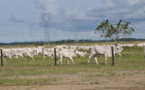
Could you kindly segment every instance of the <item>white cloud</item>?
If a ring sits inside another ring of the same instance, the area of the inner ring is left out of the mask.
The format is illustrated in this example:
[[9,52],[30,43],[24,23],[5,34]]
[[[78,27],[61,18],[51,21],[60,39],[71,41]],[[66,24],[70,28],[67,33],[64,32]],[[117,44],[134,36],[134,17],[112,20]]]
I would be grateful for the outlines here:
[[113,0],[102,0],[103,4],[103,7],[101,8],[109,8],[114,6],[114,4]]
[[[70,39],[74,39],[74,34],[77,29],[79,33],[79,39],[99,39],[101,38],[99,34],[94,34],[94,31],[98,24],[100,24],[104,19],[108,19],[112,22],[114,23],[118,22],[119,19],[121,19],[132,22],[131,25],[135,28],[137,32],[134,33],[134,38],[135,36],[144,37],[143,34],[139,32],[144,32],[145,21],[145,0],[23,0],[23,2],[24,3],[18,3],[22,1],[15,0],[11,3],[7,3],[5,0],[1,0],[2,5],[0,5],[1,9],[3,12],[1,15],[1,20],[0,24],[2,29],[0,36],[0,40],[5,42],[12,41],[27,41],[44,40],[44,27],[39,27],[40,21],[40,16],[42,12],[49,12],[51,13],[51,17],[49,26],[50,32],[50,40]],[[31,1],[33,1],[33,3],[27,3]],[[17,23],[24,23],[18,25]],[[36,9],[33,5],[35,5]],[[135,33],[138,33],[138,35],[136,34]],[[2,3],[5,2],[5,4]],[[15,23],[10,23],[13,22]]]
[[141,19],[145,18],[145,0],[104,0],[101,2],[105,3],[101,6],[103,7],[97,8],[95,9],[90,12],[92,14],[89,14],[93,17],[99,17],[103,19],[117,20],[118,19]]
[[145,18],[145,6],[140,8],[139,8],[131,11],[131,12],[126,15],[126,18],[133,19],[140,19]]
[[46,12],[57,13],[59,9],[58,4],[57,6],[56,0],[32,0],[34,3],[35,1],[35,3],[37,7],[42,9]]
[[138,4],[143,3],[145,2],[145,0],[127,0],[128,5],[134,5]]
[[[86,1],[86,3],[83,1],[75,1],[73,2],[79,3],[77,2],[81,3],[78,5],[72,4],[73,1],[67,1],[66,0],[65,5],[62,5],[57,2],[60,0],[33,0],[38,8],[42,8],[41,9],[46,11],[44,12],[50,12],[53,20],[51,21],[55,23],[60,23],[60,21],[64,21],[63,22],[67,20],[68,18],[69,20],[72,19],[70,20],[77,19],[86,20],[90,20],[99,19],[95,17],[91,17],[86,14],[89,13],[89,11],[93,9],[93,8],[95,8],[90,5],[86,5],[88,4]],[[111,2],[111,0],[109,1]],[[111,3],[109,4],[111,5]]]
[[[91,3],[95,3],[92,1],[90,1],[90,5],[82,1],[84,0],[78,1],[77,6],[74,4],[72,4],[70,3],[74,1],[72,0],[70,1],[66,0],[65,5],[58,3],[62,1],[60,0],[31,0],[36,3],[35,4],[37,7],[37,11],[39,7],[40,12],[46,12],[51,12],[51,21],[50,19],[51,24],[49,25],[50,33],[50,40],[54,40],[71,39],[75,39],[75,34],[74,36],[76,23],[78,25],[77,29],[79,33],[78,39],[92,39],[97,40],[101,39],[100,35],[97,33],[98,34],[94,34],[94,31],[98,24],[104,20],[104,19],[108,19],[113,21],[116,22],[120,19],[137,19],[141,19],[145,18],[145,11],[144,0],[134,0],[136,1],[130,0],[101,0],[103,4],[103,6],[101,3],[100,7],[91,6]],[[40,20],[40,19],[38,16],[35,21],[29,21],[33,24],[29,25],[33,27],[30,28],[32,30],[27,30],[24,32],[20,32],[20,35],[14,37],[8,38],[4,38],[3,36],[3,40],[12,40],[12,38],[17,41],[30,41],[44,40],[44,34],[43,32],[44,28],[37,26]],[[15,16],[11,16],[11,19],[14,21],[22,21],[21,18]],[[72,20],[80,20],[80,22],[75,22]],[[137,28],[142,27],[143,24],[137,26]],[[42,14],[41,13],[38,15],[40,16]],[[40,33],[40,29],[42,30]],[[27,26],[22,26],[25,27]],[[39,28],[39,32],[38,30]]]

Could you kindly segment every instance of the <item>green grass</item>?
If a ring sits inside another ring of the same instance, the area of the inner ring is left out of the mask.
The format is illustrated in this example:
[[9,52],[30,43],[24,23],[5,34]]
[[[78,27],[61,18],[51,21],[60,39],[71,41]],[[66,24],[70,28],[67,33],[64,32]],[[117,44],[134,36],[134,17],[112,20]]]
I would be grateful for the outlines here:
[[[86,73],[99,72],[96,74],[86,74],[88,75],[84,76],[85,78],[98,77],[115,76],[119,75],[115,72],[123,71],[127,71],[131,72],[132,71],[136,71],[136,73],[144,70],[145,66],[145,63],[143,53],[143,48],[139,47],[126,47],[122,53],[122,57],[118,56],[119,55],[115,56],[115,66],[112,66],[111,63],[111,58],[108,58],[108,65],[104,65],[104,57],[98,57],[98,59],[99,65],[96,65],[94,61],[90,61],[92,62],[89,64],[87,64],[87,62],[89,54],[84,57],[78,58],[80,57],[75,57],[74,60],[75,64],[73,65],[71,61],[69,65],[67,65],[67,59],[64,59],[63,61],[63,65],[60,64],[56,66],[54,66],[54,62],[53,58],[46,57],[44,61],[42,61],[42,57],[39,55],[34,57],[36,61],[33,61],[30,59],[29,58],[27,62],[25,59],[25,58],[16,59],[8,60],[9,59],[4,60],[4,66],[2,67],[0,67],[0,86],[4,86],[23,85],[40,85],[51,84],[51,82],[56,82],[62,78],[57,78],[53,77],[28,79],[29,78],[18,78],[20,77],[41,75],[48,74],[52,74],[56,75],[61,74],[68,74],[70,75],[83,72]],[[122,74],[122,76],[128,75],[129,77],[129,74],[125,73]],[[96,83],[99,83],[97,80]]]

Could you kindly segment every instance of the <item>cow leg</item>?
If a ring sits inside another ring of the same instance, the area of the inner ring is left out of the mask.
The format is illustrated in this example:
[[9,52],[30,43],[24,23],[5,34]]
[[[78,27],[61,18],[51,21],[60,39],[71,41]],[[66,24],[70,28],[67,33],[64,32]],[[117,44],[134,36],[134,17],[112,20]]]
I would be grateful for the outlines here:
[[36,60],[32,57],[31,57],[34,62]]
[[60,60],[60,59],[58,59],[57,62],[58,65]]
[[96,62],[96,64],[99,64],[97,58],[98,57],[94,57],[94,59]]
[[60,62],[62,66],[62,59],[60,59]]
[[10,55],[9,57],[10,61],[12,58]]
[[74,65],[74,62],[71,56],[70,59]]
[[63,65],[62,61],[62,57],[61,56],[60,61],[61,65]]
[[91,59],[92,59],[92,55],[90,55],[88,60],[88,64],[89,64]]
[[57,63],[58,65],[60,61],[61,65],[63,65],[62,60],[63,59],[59,59],[58,61],[57,59]]
[[107,65],[107,55],[105,55],[105,65]]
[[59,65],[60,57],[58,57],[57,61],[57,65],[58,63]]
[[120,52],[119,54],[120,58],[122,56]]

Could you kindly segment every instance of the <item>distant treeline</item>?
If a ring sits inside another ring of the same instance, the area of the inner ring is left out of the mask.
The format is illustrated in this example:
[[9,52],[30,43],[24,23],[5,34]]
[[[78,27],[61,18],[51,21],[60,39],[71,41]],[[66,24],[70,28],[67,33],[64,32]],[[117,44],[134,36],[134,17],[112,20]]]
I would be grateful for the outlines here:
[[[51,44],[61,44],[74,43],[87,43],[100,42],[113,42],[113,40],[93,40],[89,39],[85,40],[81,39],[83,40],[78,40],[78,41],[70,39],[65,40],[53,41],[49,42]],[[0,45],[38,45],[39,46],[44,45],[44,41],[33,41],[31,42],[19,42],[5,43],[0,43]],[[121,41],[145,41],[145,39],[141,39],[131,38],[122,38],[118,40]]]

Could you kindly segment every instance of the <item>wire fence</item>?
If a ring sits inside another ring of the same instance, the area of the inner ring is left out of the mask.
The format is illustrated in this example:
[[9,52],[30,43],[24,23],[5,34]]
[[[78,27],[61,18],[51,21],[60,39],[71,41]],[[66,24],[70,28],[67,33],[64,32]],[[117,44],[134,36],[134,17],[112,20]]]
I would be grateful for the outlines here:
[[[112,56],[110,59],[108,56],[107,61],[108,65],[118,66],[131,65],[140,65],[145,64],[145,45],[143,46],[123,46],[123,51],[121,52],[121,56],[117,54],[116,53],[114,57],[114,51],[112,46],[111,50],[112,48]],[[33,52],[31,55],[30,52],[27,52],[29,55],[27,56],[32,58],[32,61],[34,57],[34,59],[37,59],[35,60],[40,61],[47,62],[45,61],[49,58],[48,57],[54,62],[51,62],[48,64],[57,65],[57,61],[61,56],[59,58],[58,52],[59,54],[58,47],[56,51],[56,47],[51,48],[51,49],[47,47],[42,47],[40,48],[39,46],[39,50],[41,54],[36,54],[36,56],[35,57]],[[10,60],[14,61],[18,59],[22,60],[26,58],[24,57],[22,56],[23,57],[17,56],[18,53],[18,56],[22,52],[25,57],[26,52],[25,53],[20,51],[20,46],[19,48],[14,48],[10,47],[12,48],[4,48],[0,49],[1,61],[1,66],[5,65],[4,60],[8,61]],[[75,59],[77,59],[77,64],[87,63],[91,54],[90,49],[85,49],[85,48],[83,49],[76,49],[79,51],[83,52],[87,51],[87,54],[86,55],[82,57],[78,56],[72,57]],[[105,64],[105,57],[100,56],[98,57],[97,55],[97,59],[100,65],[103,64]],[[34,48],[34,47],[30,48],[25,48],[28,51],[31,49],[34,50],[34,51],[38,49],[38,47]],[[94,59],[92,59],[91,64],[96,64]],[[54,55],[53,56],[53,58],[51,58],[50,54]],[[24,48],[21,48],[22,50],[23,52],[24,50]],[[48,51],[48,50],[52,50],[53,51]],[[65,48],[67,46],[66,44]],[[42,59],[40,58],[41,56],[42,58]],[[69,61],[69,56],[68,59]],[[57,46],[59,46],[58,44]],[[68,47],[70,47],[69,45]],[[33,58],[31,57],[33,56]]]

